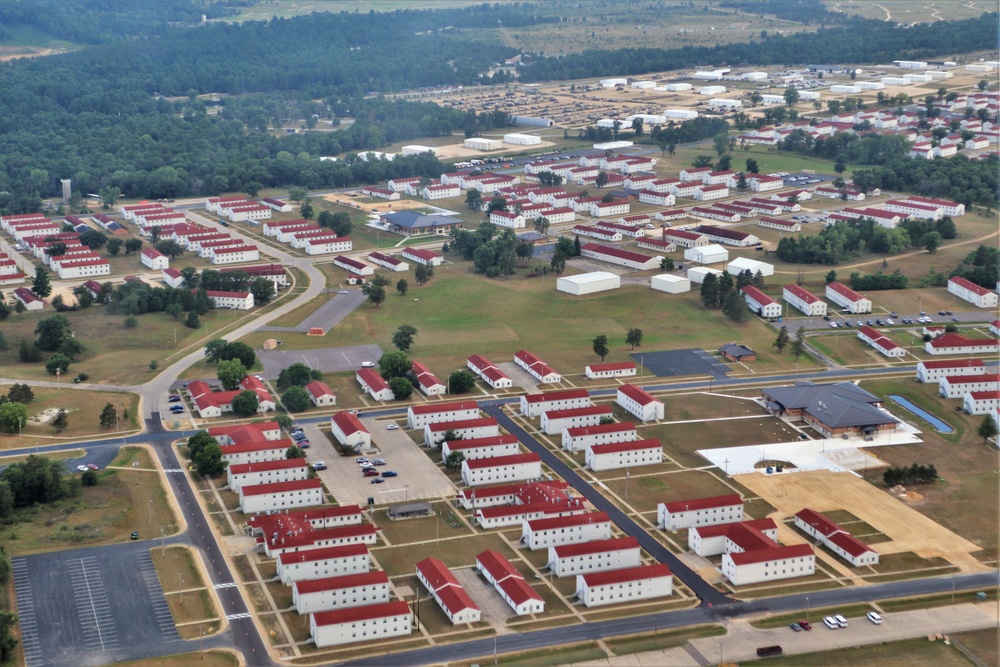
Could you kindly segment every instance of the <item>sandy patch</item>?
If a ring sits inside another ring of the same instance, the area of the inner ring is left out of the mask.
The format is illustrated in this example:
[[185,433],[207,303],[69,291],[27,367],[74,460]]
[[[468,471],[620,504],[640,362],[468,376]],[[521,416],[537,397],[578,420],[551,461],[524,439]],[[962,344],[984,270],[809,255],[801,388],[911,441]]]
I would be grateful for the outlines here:
[[821,512],[842,509],[850,512],[891,538],[891,541],[870,545],[880,554],[913,552],[924,558],[941,557],[966,572],[988,569],[970,554],[982,550],[977,545],[935,522],[897,499],[873,486],[853,473],[820,470],[779,475],[746,474],[734,476],[738,481],[770,503],[778,510],[770,516],[779,524],[779,541],[786,544],[805,543],[807,538],[781,522],[806,507]]
[[[48,423],[55,418],[59,411],[64,408],[54,407],[45,410],[28,418],[28,423],[43,425]],[[67,414],[68,414],[72,411],[66,410]]]

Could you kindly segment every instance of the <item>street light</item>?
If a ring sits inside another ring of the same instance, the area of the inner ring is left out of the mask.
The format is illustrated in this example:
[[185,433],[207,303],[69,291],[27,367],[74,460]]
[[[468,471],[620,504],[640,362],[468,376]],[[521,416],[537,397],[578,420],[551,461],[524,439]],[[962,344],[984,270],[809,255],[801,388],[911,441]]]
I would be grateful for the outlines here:
[[810,601],[808,596],[805,597],[805,598],[807,606],[807,613],[806,618],[807,622],[810,622]]

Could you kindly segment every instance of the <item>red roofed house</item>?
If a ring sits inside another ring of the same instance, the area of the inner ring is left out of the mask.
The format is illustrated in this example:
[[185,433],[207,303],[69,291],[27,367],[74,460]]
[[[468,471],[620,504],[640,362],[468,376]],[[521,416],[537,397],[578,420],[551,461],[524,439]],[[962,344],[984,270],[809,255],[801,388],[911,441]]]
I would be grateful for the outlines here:
[[180,272],[173,268],[168,268],[163,271],[162,277],[165,284],[173,288],[181,288],[184,284],[184,280]]
[[610,423],[575,428],[567,426],[562,432],[562,447],[568,451],[575,452],[584,450],[589,446],[633,441],[638,439],[637,432],[634,424],[630,422]]
[[317,407],[328,407],[336,405],[336,395],[330,387],[323,382],[314,380],[308,383],[305,388],[309,395],[311,402]]
[[[734,585],[738,586],[803,576],[810,576],[815,573],[815,553],[808,544],[799,544],[788,546],[781,546],[768,538],[764,538],[769,544],[760,548],[738,551],[734,549],[722,556],[722,572]],[[733,542],[734,548],[739,548],[739,544],[727,537],[727,544]],[[745,532],[759,532],[747,527]]]
[[366,544],[351,544],[350,545],[320,548],[294,552],[289,551],[281,554],[276,558],[277,575],[282,583],[287,585],[295,581],[362,572],[368,572],[370,567],[370,558]]
[[818,541],[855,567],[879,564],[879,554],[822,514],[810,509],[804,509],[794,515],[795,526]]
[[595,512],[562,517],[537,519],[525,521],[522,527],[521,542],[533,550],[566,544],[611,539],[611,523],[606,512]]
[[340,445],[352,446],[357,450],[371,448],[371,437],[369,432],[354,413],[346,411],[342,411],[331,416],[331,433]]
[[477,555],[477,569],[484,577],[491,584],[514,611],[518,615],[536,614],[544,612],[544,600],[524,579],[514,566],[500,552],[489,550]]
[[545,412],[552,410],[561,410],[587,407],[591,405],[589,391],[582,389],[554,391],[522,396],[520,400],[520,409],[522,414],[532,418],[539,417]]
[[858,338],[865,342],[872,347],[887,357],[900,358],[904,357],[906,353],[905,349],[896,344],[887,337],[872,327],[867,326],[863,326],[858,329]]
[[656,399],[640,387],[629,384],[624,384],[617,389],[617,404],[642,422],[664,419],[664,404]]
[[143,248],[140,253],[140,257],[142,264],[154,270],[161,270],[169,268],[169,258],[153,248]]
[[509,435],[498,435],[488,437],[445,441],[442,445],[442,459],[446,460],[451,453],[461,452],[467,460],[487,458],[492,458],[520,454],[519,442],[515,436]]
[[333,264],[353,274],[360,276],[370,276],[374,275],[374,268],[358,260],[342,255],[334,257]]
[[422,362],[412,361],[412,369],[418,386],[423,393],[428,396],[437,395],[442,395],[446,393],[447,388]]
[[597,606],[666,597],[672,595],[672,575],[668,566],[664,564],[657,564],[583,574],[577,575],[577,597],[587,608]]
[[412,614],[406,602],[392,601],[381,604],[319,612],[310,615],[310,632],[312,641],[320,648],[399,636],[409,636],[412,631]]
[[467,359],[467,364],[468,368],[493,389],[506,388],[512,387],[512,380],[494,364],[488,359],[480,355],[473,355]]
[[561,382],[562,376],[543,361],[533,354],[524,350],[520,350],[514,354],[514,362],[523,368],[540,382],[544,384]]
[[826,285],[825,297],[845,309],[852,314],[864,314],[872,312],[872,302],[841,283],[834,281]]
[[661,442],[656,439],[642,439],[631,441],[599,445],[589,445],[585,451],[585,465],[594,471],[600,471],[658,464],[663,463],[663,451]]
[[37,311],[42,310],[44,306],[44,302],[28,288],[22,287],[13,289],[14,298],[21,303],[27,311]]
[[742,523],[759,531],[772,540],[777,540],[777,526],[773,520],[768,518],[756,520],[749,520],[744,522],[724,523],[690,528],[688,534],[688,546],[697,556],[706,557],[720,555],[726,552],[726,538],[730,530]]
[[239,490],[241,512],[248,514],[269,511],[280,511],[297,507],[304,507],[320,505],[324,502],[322,481],[318,478],[253,485],[242,485]]
[[813,317],[822,317],[827,315],[827,303],[806,290],[795,284],[784,285],[783,292],[783,298],[788,304],[804,313],[805,315]]
[[948,282],[948,292],[980,308],[996,308],[998,305],[998,294],[992,291],[975,284],[962,277],[955,276],[950,278]]
[[513,482],[535,480],[541,479],[541,461],[535,453],[524,453],[497,457],[476,459],[467,459],[462,462],[461,474],[463,483],[469,486],[475,486],[500,482]]
[[416,248],[406,248],[401,253],[404,258],[426,266],[439,266],[443,261],[443,255],[437,253],[429,250]]
[[631,362],[619,362],[613,363],[591,364],[585,367],[585,374],[588,379],[593,379],[635,376],[637,371],[636,363]]
[[1000,410],[1000,391],[982,391],[980,392],[971,392],[966,395],[963,402],[963,408],[968,414],[975,415],[982,415],[991,414],[996,422],[997,418],[998,410]]
[[257,538],[257,553],[263,553],[270,558],[276,558],[283,553],[354,544],[376,544],[380,528],[371,524],[358,524],[303,531],[291,534],[282,534],[261,536]]
[[409,270],[409,264],[391,255],[373,250],[367,257],[368,261],[394,272],[404,272]]
[[251,485],[267,484],[279,482],[304,480],[308,478],[308,466],[305,458],[298,458],[294,459],[281,459],[273,461],[255,463],[237,464],[227,466],[227,475],[228,489],[237,493],[242,485]]
[[377,371],[371,368],[363,368],[356,371],[356,379],[361,386],[364,392],[369,394],[374,400],[383,401],[394,400],[395,396],[388,384]]
[[408,429],[413,430],[421,429],[429,424],[445,422],[456,422],[480,418],[480,413],[477,401],[470,400],[446,403],[432,403],[410,406],[407,411]]
[[548,435],[558,435],[567,429],[574,428],[591,427],[599,425],[603,418],[613,418],[613,409],[608,403],[601,405],[562,410],[550,410],[542,413],[541,426],[544,433]]
[[933,355],[966,354],[987,354],[996,355],[1000,349],[996,339],[970,339],[955,333],[946,333],[933,339],[925,344],[925,351]]
[[668,502],[658,504],[658,526],[671,531],[687,528],[744,521],[743,502],[737,493],[720,496]]
[[747,285],[741,289],[745,300],[750,310],[756,314],[763,318],[776,318],[781,316],[782,312],[781,306],[776,301],[756,287]]
[[373,571],[321,578],[297,580],[292,585],[293,603],[298,613],[302,615],[316,612],[378,604],[387,602],[394,598],[392,587],[388,577],[384,571]]
[[454,625],[465,623],[473,623],[481,620],[481,611],[468,595],[462,586],[443,562],[435,558],[427,558],[416,563],[416,572],[418,580],[426,587],[445,614]]
[[208,434],[217,440],[220,445],[240,444],[248,442],[277,441],[289,442],[282,438],[282,432],[279,423],[275,421],[269,421],[231,426],[225,426],[211,427],[207,429]]
[[984,373],[976,375],[970,375],[948,376],[941,379],[939,383],[939,394],[946,398],[962,398],[970,392],[1000,391],[1000,374],[994,373]]
[[623,537],[554,546],[548,548],[548,565],[552,573],[560,577],[607,570],[614,570],[641,565],[641,553],[637,539],[633,537]]
[[980,359],[961,359],[959,360],[924,361],[918,362],[916,379],[920,382],[929,383],[938,383],[943,377],[966,375],[977,375],[985,373],[985,363]]
[[483,418],[468,419],[456,421],[447,421],[427,423],[424,427],[424,443],[429,446],[438,446],[447,439],[450,431],[454,434],[454,439],[466,439],[499,436],[499,426],[496,420],[491,417]]

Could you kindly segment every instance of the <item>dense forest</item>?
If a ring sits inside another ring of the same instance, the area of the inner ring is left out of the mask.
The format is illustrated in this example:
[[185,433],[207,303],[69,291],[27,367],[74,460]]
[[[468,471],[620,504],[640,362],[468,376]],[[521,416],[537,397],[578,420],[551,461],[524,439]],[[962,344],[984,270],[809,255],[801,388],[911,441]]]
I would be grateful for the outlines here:
[[865,251],[878,254],[898,254],[910,248],[925,246],[928,234],[935,233],[938,245],[942,239],[948,240],[956,238],[957,230],[950,216],[934,223],[918,220],[906,220],[894,229],[888,229],[867,218],[851,222],[841,221],[823,229],[816,236],[785,237],[780,240],[776,252],[780,259],[791,263],[836,265]]
[[701,66],[743,65],[776,66],[810,63],[883,63],[902,58],[921,59],[961,51],[996,48],[997,14],[984,14],[981,18],[959,21],[944,21],[901,28],[892,23],[857,18],[848,20],[843,27],[821,29],[817,32],[788,35],[771,34],[754,41],[705,47],[673,49],[623,49],[612,51],[591,50],[559,58],[550,57],[528,60],[519,77],[525,82],[605,76],[622,76],[655,71],[666,71]]
[[[537,4],[481,5],[459,9],[327,14],[249,23],[199,23],[202,10],[225,14],[242,1],[207,3],[196,0],[141,3],[122,12],[119,0],[40,0],[28,9],[11,0],[0,0],[0,15],[8,27],[27,26],[42,33],[77,39],[66,16],[76,16],[98,45],[77,52],[0,64],[0,142],[0,210],[10,213],[38,210],[41,197],[57,195],[60,178],[73,178],[75,191],[89,193],[113,184],[129,197],[171,197],[243,190],[248,185],[321,187],[348,186],[395,176],[436,176],[442,166],[431,156],[372,162],[318,158],[379,149],[391,143],[460,132],[470,136],[508,125],[506,114],[469,114],[427,103],[389,102],[374,94],[431,86],[478,85],[492,66],[517,52],[497,42],[483,27],[517,28],[564,20]],[[705,63],[881,59],[875,44],[887,54],[944,52],[959,44],[968,49],[995,37],[995,15],[986,21],[944,23],[895,30],[880,22],[849,19],[850,35],[836,29],[801,37],[764,36],[762,42],[709,49],[641,50],[559,58],[534,58],[522,71],[526,79],[622,73]],[[274,131],[291,123],[323,130],[275,137]],[[684,142],[687,132],[679,128],[667,143]],[[817,16],[817,20],[843,23],[845,19]],[[829,49],[813,58],[818,43]],[[342,118],[355,120],[340,130]],[[164,31],[154,25],[180,26]]]

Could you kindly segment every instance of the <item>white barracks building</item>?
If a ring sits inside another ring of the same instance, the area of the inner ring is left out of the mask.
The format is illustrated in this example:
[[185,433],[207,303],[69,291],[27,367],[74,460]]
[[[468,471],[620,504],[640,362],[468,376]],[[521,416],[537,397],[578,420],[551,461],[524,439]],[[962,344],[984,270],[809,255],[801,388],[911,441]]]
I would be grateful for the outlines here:
[[658,504],[658,526],[671,531],[687,528],[724,523],[739,522],[743,520],[743,502],[738,494],[726,494],[728,495],[662,503]]
[[596,472],[607,470],[659,464],[663,463],[663,452],[661,442],[657,439],[642,439],[632,441],[600,445],[588,445],[585,451],[585,462],[587,467]]
[[562,435],[562,447],[571,452],[577,452],[594,445],[631,441],[638,439],[637,431],[634,424],[630,422],[623,422],[576,428],[566,428]]
[[381,604],[313,613],[310,617],[310,628],[312,640],[318,648],[393,637],[410,635],[412,630],[412,614],[407,604],[401,601],[393,601]]
[[370,558],[367,545],[363,544],[347,544],[349,545],[311,549],[293,552],[284,552],[276,558],[277,575],[282,583],[286,585],[299,580],[350,574],[370,571]]
[[783,299],[790,305],[808,316],[819,317],[827,316],[827,306],[826,302],[820,299],[808,291],[794,284],[784,285],[783,292]]
[[231,465],[227,466],[228,489],[237,493],[242,485],[256,485],[280,482],[303,480],[308,478],[308,468],[306,459],[302,458],[294,459],[281,459],[273,461]]
[[469,486],[475,486],[487,484],[506,483],[539,479],[541,475],[541,461],[535,453],[524,453],[492,458],[466,460],[462,462],[461,474],[463,483]]
[[638,386],[624,383],[617,391],[617,404],[642,422],[664,419],[664,404],[656,399],[650,394]]
[[409,407],[407,413],[408,430],[414,430],[421,429],[430,423],[451,422],[475,419],[480,416],[478,405],[475,401],[465,401],[463,402],[423,404]]
[[641,564],[641,553],[637,539],[633,537],[621,537],[548,547],[548,565],[555,576],[561,577],[599,571],[634,567]]
[[293,603],[300,615],[323,611],[384,603],[392,599],[392,588],[388,577],[384,571],[373,571],[325,578],[299,580],[292,583]]
[[322,483],[319,478],[254,485],[242,485],[239,490],[241,511],[247,514],[275,510],[282,510],[323,504],[323,494]]
[[529,394],[521,397],[520,402],[521,413],[532,418],[538,417],[548,411],[590,407],[591,403],[589,392],[584,389],[547,392],[536,394]]
[[672,595],[672,575],[667,564],[655,564],[648,566],[643,566],[577,575],[577,596],[586,607],[590,607],[664,597]]
[[521,542],[527,545],[529,549],[535,550],[557,545],[608,539],[611,537],[611,523],[606,512],[597,512],[586,514],[524,521]]

